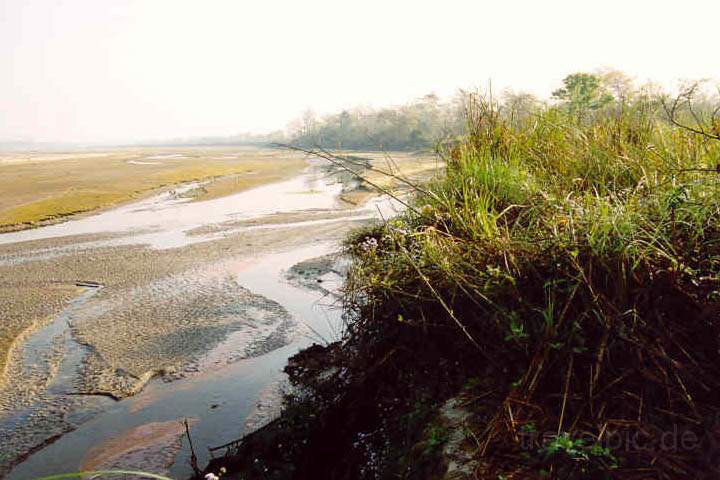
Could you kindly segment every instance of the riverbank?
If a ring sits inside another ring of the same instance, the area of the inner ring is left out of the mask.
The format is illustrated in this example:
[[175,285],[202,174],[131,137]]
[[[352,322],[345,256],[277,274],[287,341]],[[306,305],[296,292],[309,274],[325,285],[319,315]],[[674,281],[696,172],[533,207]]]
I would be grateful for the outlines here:
[[[311,167],[295,178],[200,202],[178,189],[90,216],[75,218],[60,224],[0,235],[0,271],[4,335],[31,327],[17,345],[0,398],[0,473],[23,460],[10,474],[13,479],[80,468],[82,453],[77,434],[102,443],[106,435],[123,435],[122,426],[144,419],[145,423],[175,421],[179,412],[200,420],[193,430],[199,441],[213,441],[212,428],[218,428],[218,411],[206,412],[197,399],[204,395],[197,385],[222,391],[239,384],[237,394],[225,394],[249,415],[253,397],[274,377],[266,362],[279,372],[284,362],[306,339],[326,330],[324,315],[308,332],[303,326],[311,315],[309,308],[294,306],[326,296],[337,275],[329,254],[349,230],[381,216],[393,215],[394,205],[377,197],[351,209],[337,198],[349,185],[321,164],[311,162]],[[226,385],[212,379],[215,371],[244,371]],[[241,416],[236,423],[225,421],[223,438],[230,440],[244,424]],[[158,392],[173,396],[174,411],[164,411],[156,404]],[[172,467],[182,474],[188,445],[183,444]],[[336,330],[321,335],[332,339]],[[176,442],[168,436],[168,448]]]
[[494,102],[483,98],[469,106],[469,135],[446,151],[446,176],[422,188],[404,216],[353,234],[345,243],[352,261],[343,295],[348,327],[341,341],[309,348],[292,358],[286,369],[293,385],[281,418],[232,445],[223,457],[213,460],[205,471],[217,472],[223,466],[229,479],[354,478],[559,478],[568,479],[645,478],[716,478],[718,472],[720,326],[720,254],[718,250],[720,195],[716,164],[720,143],[696,132],[670,125],[659,104],[641,100],[607,112],[586,112],[581,118],[561,107],[539,107],[526,122],[501,113]]

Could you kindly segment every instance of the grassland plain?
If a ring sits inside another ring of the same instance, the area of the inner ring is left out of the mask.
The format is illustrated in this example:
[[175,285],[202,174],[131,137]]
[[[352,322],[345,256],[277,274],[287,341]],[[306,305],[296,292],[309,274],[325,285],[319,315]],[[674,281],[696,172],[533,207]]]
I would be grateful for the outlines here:
[[292,359],[286,369],[295,387],[279,420],[242,440],[225,458],[213,460],[207,471],[227,467],[230,478],[255,478],[560,479],[712,479],[720,474],[720,396],[720,248],[720,164],[720,109],[707,109],[714,117],[703,116],[689,106],[690,97],[679,98],[684,116],[675,111],[675,103],[642,95],[590,109],[539,106],[523,115],[509,113],[491,99],[470,99],[467,135],[447,145],[445,176],[421,188],[404,216],[355,233],[346,243],[352,262],[345,291],[348,323],[343,341],[309,348]]
[[123,148],[92,152],[40,153],[9,152],[0,154],[0,183],[3,187],[0,196],[0,231],[27,228],[60,220],[70,215],[97,210],[133,200],[162,188],[185,182],[204,181],[203,185],[191,192],[198,201],[227,195],[258,185],[287,178],[301,171],[307,164],[302,156],[281,150],[244,147],[200,147],[144,148]]

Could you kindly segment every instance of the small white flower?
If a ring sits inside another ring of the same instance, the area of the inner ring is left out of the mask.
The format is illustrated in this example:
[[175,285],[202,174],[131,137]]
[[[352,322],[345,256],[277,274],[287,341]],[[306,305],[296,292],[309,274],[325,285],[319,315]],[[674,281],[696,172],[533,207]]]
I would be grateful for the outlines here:
[[371,251],[377,248],[378,244],[378,242],[376,238],[372,237],[367,237],[360,245],[361,249],[367,252],[367,251]]

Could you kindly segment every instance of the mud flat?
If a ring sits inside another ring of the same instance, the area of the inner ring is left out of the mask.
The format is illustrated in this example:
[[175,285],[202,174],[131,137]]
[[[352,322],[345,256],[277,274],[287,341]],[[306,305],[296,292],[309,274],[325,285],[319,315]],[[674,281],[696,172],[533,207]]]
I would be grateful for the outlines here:
[[[198,445],[211,446],[221,445],[236,438],[239,432],[252,430],[273,419],[278,410],[278,387],[282,382],[280,372],[289,356],[312,342],[335,338],[339,334],[340,312],[326,294],[294,286],[284,276],[297,262],[316,255],[323,257],[337,246],[330,235],[308,247],[286,247],[261,256],[258,262],[241,259],[213,266],[212,271],[233,271],[237,283],[254,285],[255,295],[282,307],[276,313],[288,321],[270,322],[274,315],[264,317],[256,307],[247,307],[255,313],[255,325],[237,329],[218,342],[203,355],[186,363],[174,373],[153,378],[140,393],[117,402],[101,397],[75,397],[81,399],[103,399],[102,409],[88,413],[89,405],[71,406],[63,411],[72,415],[56,416],[57,424],[65,424],[67,428],[62,436],[32,455],[10,473],[8,478],[21,479],[63,471],[77,470],[85,461],[88,451],[97,443],[103,444],[124,436],[129,430],[154,422],[174,422],[185,417],[197,417],[198,421],[192,428],[193,441]],[[168,437],[168,442],[143,446],[127,455],[123,454],[107,464],[117,467],[135,465],[152,466],[151,470],[167,472],[167,459],[174,455],[170,468],[170,474],[180,477],[188,474],[189,448],[183,441],[180,450]],[[198,451],[201,463],[208,461],[207,450]],[[339,285],[341,278],[337,276],[326,283]],[[76,423],[68,425],[67,418],[79,418]]]
[[[35,229],[0,234],[0,356],[9,351],[4,384],[0,385],[0,477],[19,479],[77,470],[83,466],[137,466],[182,477],[188,473],[189,446],[175,434],[178,418],[196,418],[191,434],[198,445],[219,446],[272,419],[277,410],[278,392],[286,359],[310,343],[336,340],[343,328],[335,294],[343,279],[343,261],[333,254],[348,230],[374,219],[390,216],[399,205],[378,197],[354,206],[340,199],[358,183],[338,176],[312,161],[300,175],[230,194],[225,190],[234,180],[206,189],[206,197],[198,197],[198,184],[189,184],[98,213]],[[139,162],[182,162],[186,154],[168,151],[130,159],[137,168],[153,167]],[[153,430],[163,432],[152,445],[124,451],[122,439]],[[90,450],[100,444],[110,456]],[[198,452],[202,464],[207,460],[207,451]]]
[[[298,332],[298,325],[283,306],[269,297],[257,294],[241,285],[235,277],[238,272],[253,264],[252,257],[294,247],[296,241],[308,242],[331,241],[351,227],[351,223],[289,229],[288,234],[279,235],[271,230],[257,230],[219,241],[196,244],[180,249],[156,250],[137,247],[101,248],[84,255],[60,257],[24,265],[23,272],[30,277],[43,274],[59,278],[75,296],[79,288],[73,285],[77,278],[93,278],[106,285],[72,314],[72,327],[64,333],[86,348],[69,395],[48,393],[64,353],[58,350],[38,357],[32,375],[18,376],[16,362],[9,377],[15,379],[3,388],[0,419],[20,410],[30,411],[32,421],[21,420],[5,425],[0,420],[0,461],[9,464],[14,452],[22,457],[47,441],[75,428],[76,424],[66,420],[72,411],[92,409],[87,399],[98,402],[96,394],[117,399],[137,394],[149,380],[159,374],[166,381],[202,374],[213,368],[274,351],[288,344]],[[15,297],[29,303],[43,302],[46,298],[42,289],[15,286]],[[231,345],[222,353],[223,343],[227,338]],[[222,351],[204,355],[215,348]]]
[[[0,235],[0,319],[6,338],[16,339],[0,394],[0,475],[18,479],[79,469],[91,447],[120,438],[130,429],[186,417],[199,419],[192,432],[199,445],[217,445],[233,439],[246,428],[244,421],[261,397],[265,417],[270,418],[275,396],[264,392],[277,379],[287,358],[308,342],[328,340],[339,333],[340,315],[329,292],[340,280],[340,267],[329,256],[346,232],[376,215],[376,203],[349,209],[337,200],[344,186],[313,167],[298,177],[220,198],[201,201],[168,192],[92,216],[35,229]],[[155,444],[94,465],[154,464],[179,476],[187,473],[188,446],[169,434]]]
[[81,471],[118,470],[138,470],[151,473],[162,474],[167,474],[169,469],[182,446],[182,438],[185,433],[185,420],[189,427],[196,423],[196,419],[178,419],[174,421],[152,422],[129,429],[118,436],[96,446],[88,451],[81,465]]

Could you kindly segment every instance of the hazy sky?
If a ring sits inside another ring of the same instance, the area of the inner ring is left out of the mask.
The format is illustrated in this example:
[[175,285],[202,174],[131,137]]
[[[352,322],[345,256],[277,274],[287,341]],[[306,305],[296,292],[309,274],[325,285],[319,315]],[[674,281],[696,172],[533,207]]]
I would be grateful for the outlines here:
[[0,138],[46,141],[111,141],[225,134],[281,128],[308,107],[322,113],[359,104],[379,105],[396,104],[432,91],[446,96],[461,88],[486,85],[491,78],[495,89],[508,86],[547,96],[567,73],[611,65],[643,80],[651,78],[667,85],[680,78],[720,77],[720,0],[569,0],[425,1],[181,0],[0,0]]

